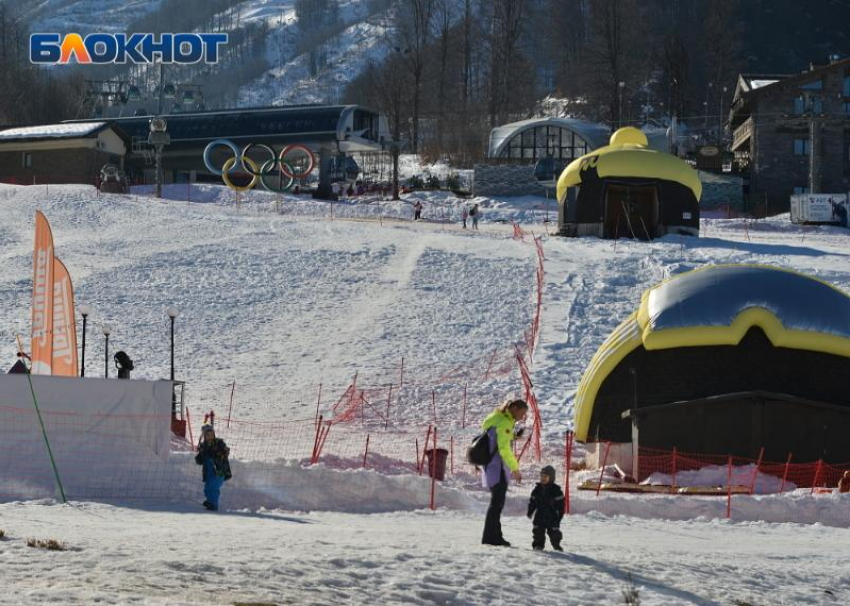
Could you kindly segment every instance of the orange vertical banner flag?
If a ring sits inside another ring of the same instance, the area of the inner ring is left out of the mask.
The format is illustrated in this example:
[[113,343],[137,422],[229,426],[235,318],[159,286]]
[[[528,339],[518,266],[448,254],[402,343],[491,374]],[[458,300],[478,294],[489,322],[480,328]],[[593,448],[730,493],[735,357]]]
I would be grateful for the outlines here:
[[54,249],[51,229],[46,217],[38,210],[36,216],[34,254],[34,267],[32,313],[31,352],[32,367],[31,373],[51,375],[53,339],[53,293]]
[[53,332],[52,355],[52,375],[78,377],[78,370],[74,300],[73,287],[70,275],[66,267],[59,258],[54,257],[53,289]]

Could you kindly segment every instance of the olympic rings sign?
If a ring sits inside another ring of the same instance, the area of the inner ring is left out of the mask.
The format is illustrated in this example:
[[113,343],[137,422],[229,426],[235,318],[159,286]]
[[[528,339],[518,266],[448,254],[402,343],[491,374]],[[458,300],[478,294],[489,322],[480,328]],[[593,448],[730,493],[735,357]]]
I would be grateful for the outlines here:
[[[316,165],[315,157],[309,148],[301,144],[286,145],[278,154],[269,145],[250,143],[241,150],[229,139],[216,139],[209,143],[204,150],[203,158],[206,168],[214,174],[221,176],[223,181],[228,187],[237,191],[252,190],[259,182],[268,192],[281,193],[289,190],[297,180],[306,178],[314,169]],[[217,169],[212,163],[211,156],[215,147],[227,147],[233,152],[233,156],[225,161],[221,169]],[[286,161],[286,156],[295,151],[299,151],[306,155],[308,165],[300,172],[296,172],[292,165]],[[235,185],[230,178],[234,169],[247,173],[252,177],[250,182],[244,186]],[[260,166],[248,156],[248,152],[255,148],[265,152],[270,157]],[[267,180],[276,171],[278,172],[276,184]]]

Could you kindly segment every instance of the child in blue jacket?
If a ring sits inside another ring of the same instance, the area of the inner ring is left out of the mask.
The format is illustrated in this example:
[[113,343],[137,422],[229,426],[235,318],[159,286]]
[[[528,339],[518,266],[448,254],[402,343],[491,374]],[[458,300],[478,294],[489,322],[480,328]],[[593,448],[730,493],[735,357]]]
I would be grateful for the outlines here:
[[232,477],[228,456],[230,451],[223,440],[216,437],[213,425],[203,425],[202,430],[202,439],[198,446],[198,452],[195,458],[196,463],[203,466],[203,475],[205,500],[202,505],[210,511],[217,511],[219,507],[219,501],[221,488],[224,482]]

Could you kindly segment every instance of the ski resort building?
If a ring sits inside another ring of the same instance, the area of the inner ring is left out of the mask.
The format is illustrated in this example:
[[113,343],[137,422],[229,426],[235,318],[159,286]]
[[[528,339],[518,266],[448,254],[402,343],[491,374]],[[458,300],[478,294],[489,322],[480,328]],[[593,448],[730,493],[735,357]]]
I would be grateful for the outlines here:
[[742,456],[755,459],[763,447],[765,460],[782,461],[792,452],[795,462],[825,461],[832,463],[850,461],[850,406],[845,379],[850,375],[850,296],[827,283],[793,271],[753,265],[713,266],[678,275],[644,292],[639,308],[612,332],[591,360],[581,380],[576,397],[575,422],[577,440],[630,443],[633,451],[645,447],[684,452]]
[[626,127],[618,130],[611,136],[609,144],[572,161],[559,177],[557,184],[557,196],[559,208],[559,234],[570,236],[593,235],[604,238],[635,238],[648,240],[668,234],[699,235],[699,204],[702,186],[697,172],[688,164],[675,156],[650,148],[646,135],[635,127]]
[[107,163],[122,168],[130,146],[130,139],[122,129],[110,123],[101,121],[75,124],[57,124],[12,128],[0,131],[0,172],[3,182],[17,184],[50,183],[74,183],[95,184],[101,169]]

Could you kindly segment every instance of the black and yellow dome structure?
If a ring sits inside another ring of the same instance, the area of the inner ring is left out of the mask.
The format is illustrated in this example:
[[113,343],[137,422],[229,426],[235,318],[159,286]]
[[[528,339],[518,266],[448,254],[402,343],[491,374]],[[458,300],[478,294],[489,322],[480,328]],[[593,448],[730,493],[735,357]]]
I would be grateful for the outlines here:
[[572,161],[564,170],[557,181],[557,197],[559,204],[559,231],[562,235],[573,236],[591,235],[606,238],[628,238],[651,239],[671,233],[690,235],[699,235],[699,202],[702,192],[702,185],[697,172],[688,164],[675,156],[649,148],[647,136],[636,127],[624,127],[611,134],[609,144]]
[[631,443],[633,453],[640,447],[756,458],[763,446],[766,461],[784,461],[790,452],[795,462],[825,461],[839,464],[850,459],[850,296],[826,282],[789,270],[753,265],[717,265],[677,275],[643,292],[639,308],[614,330],[592,358],[580,382],[575,399],[575,431],[577,440]]

